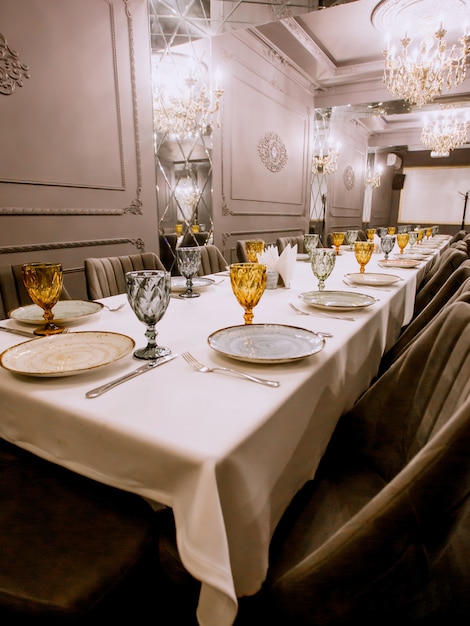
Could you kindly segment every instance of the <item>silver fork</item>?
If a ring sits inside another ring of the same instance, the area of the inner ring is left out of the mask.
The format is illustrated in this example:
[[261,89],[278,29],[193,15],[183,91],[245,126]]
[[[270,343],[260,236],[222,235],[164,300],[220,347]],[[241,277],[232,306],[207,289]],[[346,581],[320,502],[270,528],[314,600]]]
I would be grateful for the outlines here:
[[107,309],[112,312],[116,312],[124,308],[126,304],[125,302],[118,305],[119,306],[112,307],[103,303],[99,303],[101,304]]
[[317,312],[310,312],[304,311],[298,308],[294,304],[289,303],[289,305],[297,314],[309,316],[322,316],[345,321],[355,321],[355,319],[351,317],[347,317],[337,316],[327,313]]
[[272,387],[279,387],[280,383],[277,381],[268,380],[235,370],[223,367],[209,367],[202,364],[191,354],[188,352],[183,352],[182,356],[191,367],[199,372],[206,373],[219,371],[232,373],[253,382]]

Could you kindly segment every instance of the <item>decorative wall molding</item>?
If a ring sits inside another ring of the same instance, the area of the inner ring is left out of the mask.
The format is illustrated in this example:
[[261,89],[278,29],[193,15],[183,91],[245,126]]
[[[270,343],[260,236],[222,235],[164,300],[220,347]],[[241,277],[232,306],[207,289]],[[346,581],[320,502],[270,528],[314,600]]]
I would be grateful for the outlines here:
[[5,95],[11,95],[14,91],[16,87],[24,87],[23,79],[29,79],[30,77],[28,65],[21,63],[18,52],[10,49],[4,35],[0,33],[0,94]]
[[0,247],[0,254],[7,254],[62,249],[102,246],[122,244],[132,244],[141,252],[145,252],[145,244],[143,240],[139,238],[135,239],[125,238],[115,238],[111,239],[91,240],[82,241],[62,242],[24,245],[17,245]]
[[23,216],[30,215],[115,215],[124,215],[125,212],[131,212],[126,209],[119,208],[111,209],[89,208],[75,208],[23,207],[0,207],[0,215],[19,215]]
[[274,173],[279,172],[284,167],[288,160],[287,150],[285,144],[279,135],[274,132],[268,132],[260,139],[257,146],[259,157],[268,170]]

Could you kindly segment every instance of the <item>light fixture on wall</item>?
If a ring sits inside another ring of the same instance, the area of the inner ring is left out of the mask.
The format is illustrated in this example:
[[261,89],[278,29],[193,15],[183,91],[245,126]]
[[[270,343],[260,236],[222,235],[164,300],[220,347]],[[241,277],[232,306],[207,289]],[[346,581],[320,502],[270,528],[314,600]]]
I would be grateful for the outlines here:
[[455,25],[460,23],[460,30],[453,45],[449,46],[446,38],[448,31],[440,19],[439,12],[442,8],[436,0],[384,0],[377,5],[372,14],[373,25],[390,37],[399,38],[399,51],[388,42],[384,54],[386,59],[383,80],[388,91],[414,105],[421,107],[442,94],[443,89],[449,90],[465,81],[466,73],[466,63],[470,50],[470,36],[467,31],[462,31],[462,24],[468,23],[468,14],[470,7],[468,0],[449,0],[446,4],[446,24],[455,31]]
[[450,151],[467,143],[468,130],[470,126],[470,121],[469,117],[458,117],[458,113],[454,110],[444,110],[435,114],[432,119],[425,119],[424,125],[422,130],[421,141],[425,146],[431,150],[431,158],[449,157]]
[[312,166],[312,174],[318,174],[329,175],[337,170],[337,163],[339,155],[339,147],[334,145],[330,136],[330,125],[332,109],[317,109],[315,112],[315,133],[313,149]]
[[217,79],[215,88],[208,94],[208,85],[201,77],[201,67],[207,69],[201,62],[195,63],[185,55],[172,54],[171,59],[158,60],[158,66],[154,74],[158,79],[154,85],[154,126],[157,133],[183,139],[194,137],[198,135],[210,135],[215,126],[220,127],[219,109],[220,101],[224,92]]
[[378,188],[381,184],[381,179],[383,171],[382,167],[378,166],[374,173],[370,170],[367,171],[365,182],[366,186],[372,189]]

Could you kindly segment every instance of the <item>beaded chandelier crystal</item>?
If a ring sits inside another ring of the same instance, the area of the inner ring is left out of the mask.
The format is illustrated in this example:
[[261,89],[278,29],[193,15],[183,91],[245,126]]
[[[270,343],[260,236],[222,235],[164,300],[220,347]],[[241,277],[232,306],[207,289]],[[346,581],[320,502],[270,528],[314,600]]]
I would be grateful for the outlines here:
[[422,131],[421,137],[421,141],[425,146],[431,150],[431,158],[448,157],[451,150],[463,145],[467,142],[468,130],[470,126],[470,121],[468,118],[464,119],[458,119],[457,115],[454,111],[437,115],[430,121],[425,121]]
[[[465,81],[466,73],[466,64],[470,49],[470,36],[467,31],[462,31],[463,25],[468,24],[468,16],[470,12],[470,2],[466,0],[446,0],[445,7],[438,0],[382,0],[372,12],[372,21],[374,26],[386,34],[387,39],[399,39],[399,45],[387,44],[384,51],[385,63],[383,79],[388,92],[420,108],[442,94],[444,89],[449,91]],[[452,45],[446,39],[450,28],[453,32]],[[446,27],[441,16],[445,8]]]

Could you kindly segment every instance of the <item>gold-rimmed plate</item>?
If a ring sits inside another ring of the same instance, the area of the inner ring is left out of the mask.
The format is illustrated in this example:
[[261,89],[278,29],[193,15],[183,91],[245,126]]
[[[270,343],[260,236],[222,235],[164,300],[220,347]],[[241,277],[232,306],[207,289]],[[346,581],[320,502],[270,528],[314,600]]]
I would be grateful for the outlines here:
[[296,361],[314,355],[323,349],[325,342],[324,338],[313,332],[306,329],[287,325],[273,324],[249,324],[224,328],[214,332],[208,338],[209,346],[221,355],[242,361],[255,363],[272,364]]
[[370,306],[376,302],[376,299],[366,294],[348,291],[312,291],[300,293],[298,297],[306,304],[322,309],[328,310],[345,311],[358,309]]
[[110,364],[128,355],[135,346],[134,339],[120,333],[83,331],[84,332],[73,332],[43,337],[15,345],[5,350],[0,356],[0,363],[5,369],[17,374],[38,377],[64,377],[92,371]]
[[381,273],[366,272],[362,273],[349,273],[345,275],[345,278],[352,283],[360,285],[369,286],[384,286],[391,285],[397,282],[403,280],[399,277],[391,274]]
[[[60,300],[52,309],[54,316],[54,322],[60,324],[79,320],[97,313],[103,309],[104,305],[98,302],[77,300]],[[44,311],[36,304],[32,304],[16,308],[8,313],[9,317],[21,323],[32,325],[40,325],[45,323],[43,315]]]
[[[171,291],[176,292],[181,292],[186,291],[187,285],[187,280],[182,276],[171,277]],[[204,288],[212,285],[216,282],[214,280],[206,277],[201,277],[197,276],[192,279],[192,288]]]

